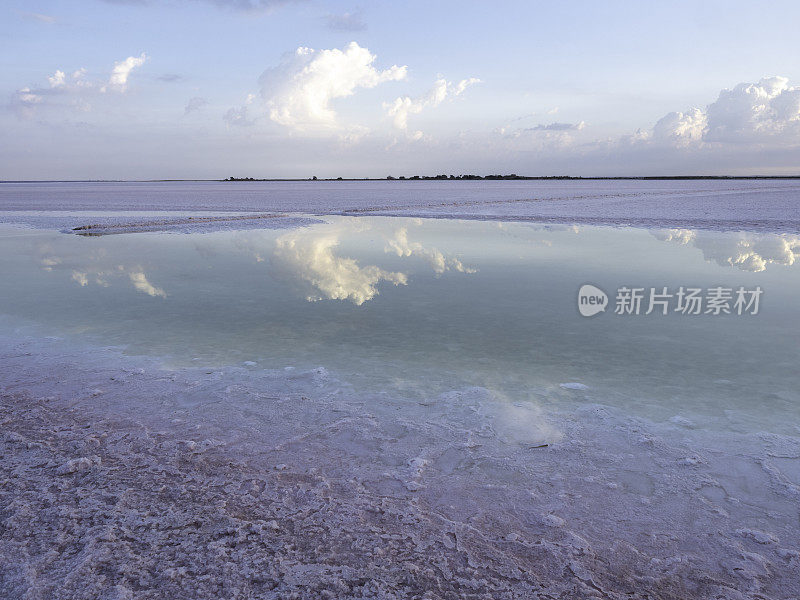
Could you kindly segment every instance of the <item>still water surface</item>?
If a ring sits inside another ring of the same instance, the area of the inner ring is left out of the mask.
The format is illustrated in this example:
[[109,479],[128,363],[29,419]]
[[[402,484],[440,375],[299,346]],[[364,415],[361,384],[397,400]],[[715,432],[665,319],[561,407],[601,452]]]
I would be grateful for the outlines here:
[[[3,226],[0,230],[0,322],[4,331],[31,324],[36,332],[106,346],[124,346],[127,353],[161,356],[169,366],[246,364],[250,368],[326,368],[352,385],[353,391],[386,392],[387,397],[421,401],[452,389],[480,386],[516,401],[552,402],[599,401],[660,420],[680,414],[710,428],[757,429],[796,434],[800,408],[800,267],[800,237],[784,234],[667,230],[379,217],[326,217],[323,222],[290,229],[181,234],[141,233],[87,237]],[[758,315],[683,315],[671,309],[668,315],[614,315],[614,294],[621,287],[717,287],[763,289]],[[612,306],[593,318],[584,318],[577,311],[577,290],[588,282],[608,292]],[[589,389],[564,389],[563,383],[580,383]]]

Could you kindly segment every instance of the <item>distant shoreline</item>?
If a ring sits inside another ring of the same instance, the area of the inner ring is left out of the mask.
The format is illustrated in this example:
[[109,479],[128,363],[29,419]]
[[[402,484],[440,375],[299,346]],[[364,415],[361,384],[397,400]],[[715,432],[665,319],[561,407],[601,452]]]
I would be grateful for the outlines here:
[[633,176],[522,176],[521,175],[461,175],[457,176],[451,175],[398,177],[390,176],[383,178],[346,178],[342,177],[330,178],[256,178],[246,177],[240,178],[230,177],[226,179],[120,179],[34,180],[0,180],[0,184],[41,183],[149,183],[172,182],[228,182],[232,183],[245,182],[341,182],[416,181],[616,181],[633,181],[640,180],[644,181],[717,180],[800,180],[800,175],[755,175],[747,176],[725,175]]

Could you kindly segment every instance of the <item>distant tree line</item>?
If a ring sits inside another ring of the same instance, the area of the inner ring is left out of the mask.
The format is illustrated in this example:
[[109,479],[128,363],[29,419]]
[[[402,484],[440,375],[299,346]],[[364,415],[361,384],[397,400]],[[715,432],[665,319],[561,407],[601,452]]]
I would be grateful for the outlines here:
[[387,180],[445,180],[503,180],[526,179],[530,179],[530,177],[520,176],[516,174],[502,175],[488,175],[484,176],[472,174],[452,175],[439,174],[441,175],[429,176],[425,176],[415,175],[407,178],[404,176],[395,177],[391,176],[386,177]]
[[[543,176],[533,177],[514,174],[503,175],[497,174],[481,176],[481,175],[470,174],[452,175],[441,174],[433,176],[428,175],[400,176],[396,177],[392,176],[387,176],[384,180],[527,180],[550,179],[583,179],[582,177],[564,176]],[[224,180],[229,182],[246,181],[318,181],[318,177],[314,176],[306,179],[294,179],[239,177],[231,177]],[[382,179],[376,178],[349,178],[338,177],[321,179],[324,181],[376,181]]]
[[770,179],[800,179],[800,175],[774,176],[767,176],[759,175],[755,176],[701,175],[657,176],[604,176],[590,177],[562,175],[558,176],[523,176],[515,174],[502,175],[498,174],[481,176],[472,174],[452,175],[441,174],[433,176],[424,175],[404,176],[388,176],[384,179],[374,178],[346,178],[340,177],[319,179],[315,176],[306,179],[294,178],[276,178],[230,177],[222,181],[233,182],[276,181],[371,181],[389,180],[393,181],[444,180],[578,180],[747,180]]

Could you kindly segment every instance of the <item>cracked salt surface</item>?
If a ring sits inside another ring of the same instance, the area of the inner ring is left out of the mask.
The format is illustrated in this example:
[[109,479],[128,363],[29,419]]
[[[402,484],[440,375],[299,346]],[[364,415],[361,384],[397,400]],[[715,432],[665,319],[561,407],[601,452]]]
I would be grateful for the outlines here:
[[[425,404],[360,395],[323,369],[294,373],[243,368],[163,370],[158,360],[125,356],[112,349],[80,347],[63,340],[16,336],[0,340],[2,450],[0,498],[0,595],[5,598],[415,598],[573,598],[791,598],[800,584],[800,527],[798,521],[800,439],[776,434],[696,431],[634,417],[602,404],[570,403],[543,411],[530,404],[506,402],[482,387],[451,391]],[[529,447],[544,436],[548,448]]]

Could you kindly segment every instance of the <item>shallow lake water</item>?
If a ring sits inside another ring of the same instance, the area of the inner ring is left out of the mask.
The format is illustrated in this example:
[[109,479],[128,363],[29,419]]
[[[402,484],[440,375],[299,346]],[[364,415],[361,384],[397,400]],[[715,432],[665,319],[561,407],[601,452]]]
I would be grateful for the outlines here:
[[[423,399],[476,385],[509,400],[547,405],[591,399],[660,421],[679,416],[711,429],[760,430],[796,435],[800,404],[800,266],[800,238],[789,234],[572,226],[438,219],[335,216],[295,228],[184,234],[140,233],[91,237],[6,226],[0,229],[0,311],[5,332],[24,325],[29,331],[95,345],[122,347],[128,354],[158,357],[169,367],[247,365],[249,369],[328,369],[358,393],[383,393],[388,403]],[[730,314],[682,314],[676,294],[680,288],[731,288]],[[588,282],[609,294],[607,309],[588,319],[578,312],[578,289]],[[615,314],[619,288],[643,288],[640,314]],[[762,290],[757,308],[735,306],[737,289]],[[650,288],[660,293],[667,287],[667,316],[659,303],[648,315]]]

